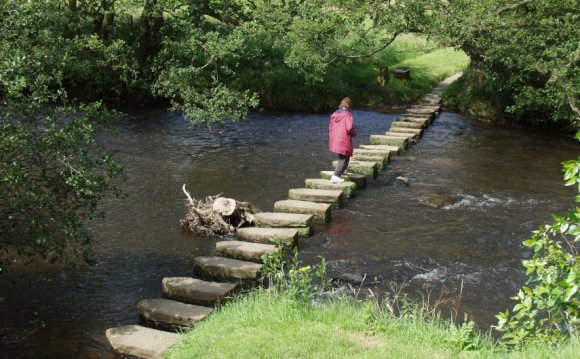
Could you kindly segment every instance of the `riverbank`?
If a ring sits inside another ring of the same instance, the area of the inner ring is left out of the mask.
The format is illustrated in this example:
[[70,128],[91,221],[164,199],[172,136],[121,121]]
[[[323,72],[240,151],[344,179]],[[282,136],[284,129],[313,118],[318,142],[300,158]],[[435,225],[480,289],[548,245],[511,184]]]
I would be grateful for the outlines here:
[[259,290],[232,301],[188,333],[173,348],[167,357],[171,359],[188,358],[383,358],[438,358],[461,357],[492,358],[575,358],[580,349],[580,343],[576,341],[555,349],[544,347],[529,348],[523,351],[507,353],[499,351],[489,337],[468,331],[468,324],[461,327],[435,317],[425,319],[419,307],[413,307],[402,317],[393,316],[390,311],[371,300],[358,301],[342,298],[317,303],[313,305],[295,302],[285,295]]
[[[388,47],[375,56],[372,61],[355,61],[332,67],[327,75],[320,81],[308,81],[297,78],[293,72],[283,64],[274,65],[266,71],[272,72],[272,78],[263,76],[264,69],[259,69],[259,73],[250,68],[241,71],[239,80],[246,88],[260,95],[260,109],[279,111],[327,111],[336,107],[336,101],[347,95],[353,99],[355,108],[386,112],[399,112],[411,103],[426,95],[434,87],[444,79],[458,72],[464,71],[469,63],[469,58],[461,51],[443,47],[421,36],[413,34],[402,34]],[[403,73],[397,73],[398,70],[409,70]]]

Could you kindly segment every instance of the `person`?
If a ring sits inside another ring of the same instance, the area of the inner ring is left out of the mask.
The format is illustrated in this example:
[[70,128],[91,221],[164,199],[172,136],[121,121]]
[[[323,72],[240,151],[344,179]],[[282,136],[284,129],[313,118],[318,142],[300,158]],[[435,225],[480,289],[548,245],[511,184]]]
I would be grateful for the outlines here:
[[353,138],[357,135],[354,125],[353,115],[349,110],[352,105],[352,101],[349,97],[345,97],[340,103],[339,108],[330,116],[329,127],[329,147],[330,151],[338,155],[338,162],[333,175],[331,177],[331,183],[341,183],[345,181],[342,177],[348,165],[353,152],[352,136]]

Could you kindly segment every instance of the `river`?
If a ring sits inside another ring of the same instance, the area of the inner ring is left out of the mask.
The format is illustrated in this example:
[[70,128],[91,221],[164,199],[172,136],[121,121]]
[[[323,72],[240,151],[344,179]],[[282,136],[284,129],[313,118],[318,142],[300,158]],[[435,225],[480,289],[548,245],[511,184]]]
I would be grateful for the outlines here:
[[[39,267],[15,268],[0,276],[0,358],[115,358],[103,335],[108,327],[138,323],[136,304],[140,299],[161,297],[161,279],[166,276],[188,276],[192,274],[192,260],[195,256],[211,254],[216,240],[181,232],[179,220],[184,215],[184,197],[180,187],[185,184],[195,199],[220,193],[225,196],[251,202],[264,211],[271,211],[274,201],[286,199],[288,189],[304,187],[304,178],[317,178],[320,170],[329,170],[333,157],[327,150],[327,114],[252,114],[247,122],[211,129],[202,126],[191,129],[182,117],[156,109],[133,110],[121,124],[119,134],[103,139],[126,167],[128,179],[123,185],[128,195],[126,200],[107,199],[103,205],[108,217],[91,224],[98,264],[73,270]],[[561,162],[578,156],[580,146],[562,135],[546,131],[498,127],[492,124],[471,120],[450,112],[443,112],[427,130],[417,144],[403,153],[340,210],[334,211],[332,224],[318,227],[315,236],[298,241],[301,258],[307,263],[315,263],[319,255],[326,256],[331,276],[343,273],[365,273],[384,290],[390,281],[409,281],[413,289],[429,285],[448,296],[456,295],[462,287],[461,309],[484,328],[495,322],[493,315],[513,305],[510,300],[524,280],[520,260],[530,253],[520,245],[536,227],[551,220],[550,213],[563,213],[574,205],[575,189],[563,187]],[[381,134],[396,116],[364,111],[353,111],[359,135],[354,145],[368,143],[370,134]],[[419,204],[418,200],[432,194],[450,195],[453,203],[438,209]],[[409,187],[398,186],[393,179],[399,175],[409,178]]]

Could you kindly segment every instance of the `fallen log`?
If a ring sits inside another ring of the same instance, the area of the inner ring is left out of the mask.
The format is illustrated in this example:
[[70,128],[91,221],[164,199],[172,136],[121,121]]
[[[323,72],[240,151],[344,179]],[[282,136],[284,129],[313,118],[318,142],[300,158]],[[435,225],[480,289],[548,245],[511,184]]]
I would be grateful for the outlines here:
[[202,200],[193,199],[183,184],[182,189],[187,198],[186,204],[187,212],[184,218],[180,220],[181,225],[186,230],[212,237],[228,234],[234,234],[237,228],[250,225],[254,225],[255,219],[254,214],[260,211],[254,206],[248,202],[237,201],[231,198],[219,197],[221,195],[209,196]]

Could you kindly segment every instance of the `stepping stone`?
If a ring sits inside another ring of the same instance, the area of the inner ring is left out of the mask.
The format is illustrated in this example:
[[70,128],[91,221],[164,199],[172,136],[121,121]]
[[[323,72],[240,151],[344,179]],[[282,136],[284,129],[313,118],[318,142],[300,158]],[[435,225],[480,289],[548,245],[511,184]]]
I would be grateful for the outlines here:
[[317,178],[312,179],[306,179],[305,184],[307,188],[317,189],[334,190],[341,190],[346,198],[350,198],[354,197],[356,190],[356,184],[347,181],[340,183],[333,183],[328,180]]
[[401,147],[397,146],[381,145],[360,145],[361,150],[362,149],[375,150],[385,150],[390,152],[390,157],[394,156],[399,154]]
[[394,132],[398,133],[415,134],[419,137],[422,135],[423,131],[422,129],[404,128],[397,127],[393,127],[388,130],[392,133]]
[[441,107],[440,105],[431,105],[419,104],[415,104],[410,107],[410,109],[417,110],[428,110],[434,113],[439,111]]
[[405,149],[407,148],[409,141],[406,139],[402,139],[398,137],[382,135],[372,135],[371,134],[370,139],[371,144],[376,145],[392,145],[401,147]]
[[397,118],[395,122],[410,122],[422,124],[424,126],[425,126],[431,122],[431,118],[426,116],[413,116],[405,115]]
[[358,161],[375,162],[377,165],[377,169],[380,170],[384,170],[388,162],[388,160],[384,157],[380,155],[364,154],[354,154],[352,158],[354,161]]
[[136,325],[130,325],[114,328],[110,328],[106,330],[106,337],[110,344],[117,353],[128,356],[148,359],[163,358],[168,349],[177,342],[179,341],[180,337],[178,334],[158,330]]
[[410,128],[419,129],[423,128],[424,126],[423,124],[414,122],[396,121],[391,124],[391,128],[396,127]]
[[410,108],[406,110],[406,113],[411,114],[428,115],[432,115],[437,111],[432,110],[428,108]]
[[386,132],[385,133],[386,136],[398,137],[402,138],[407,139],[413,143],[417,136],[416,134],[404,133],[393,131],[392,133],[390,130]]
[[227,298],[235,294],[236,284],[228,283],[211,282],[189,277],[167,277],[162,280],[162,287],[164,295],[168,298],[186,303],[199,304],[205,305],[223,302]]
[[[351,160],[349,163],[347,168],[349,172],[365,175],[368,178],[373,179],[378,176],[378,167],[376,162],[361,161],[357,161]],[[337,165],[338,161],[333,161],[332,168],[335,169]]]
[[441,102],[441,96],[440,96],[437,94],[431,93],[423,97],[421,101],[437,101],[438,104],[440,100]]
[[278,242],[285,245],[295,245],[298,233],[298,230],[293,228],[271,228],[249,227],[238,228],[236,232],[237,236],[242,240],[257,243],[274,244]]
[[146,319],[156,324],[156,325],[169,326],[190,327],[196,322],[201,320],[211,313],[213,309],[208,307],[187,304],[168,299],[160,298],[150,299],[141,300],[137,305],[139,313]]
[[400,117],[396,119],[393,123],[398,122],[402,122],[411,123],[416,125],[420,125],[419,129],[420,128],[424,128],[428,126],[432,121],[430,118],[422,117],[421,118],[415,117],[408,117],[404,116],[406,117]]
[[388,150],[382,149],[370,149],[358,148],[353,150],[353,155],[372,156],[380,156],[384,158],[387,164],[390,161],[391,153],[394,155],[395,151]]
[[222,241],[216,243],[216,253],[221,256],[244,260],[255,262],[262,262],[264,255],[276,252],[278,249],[276,245],[233,240],[234,241]]
[[223,279],[246,280],[254,280],[258,279],[262,266],[262,264],[216,256],[200,256],[194,258],[194,270],[195,272],[209,277]]
[[[434,99],[425,99],[425,98],[423,99],[418,101],[417,103],[418,105],[431,106],[441,106],[441,98],[437,99],[433,98]],[[441,107],[440,110],[438,111],[441,111]]]
[[287,227],[296,228],[298,237],[308,237],[313,231],[313,227],[314,219],[312,215],[305,214],[287,213],[261,212],[254,214],[257,226],[262,227]]
[[326,203],[330,203],[333,207],[337,209],[341,207],[344,198],[343,191],[340,189],[336,190],[336,189],[331,190],[323,189],[301,188],[296,189],[290,189],[288,193],[289,195],[289,199],[298,200]]
[[329,223],[331,219],[331,204],[325,203],[320,203],[308,201],[292,200],[285,200],[281,201],[274,202],[274,211],[282,213],[291,213],[308,214],[312,215],[316,223]]
[[[366,176],[361,174],[351,173],[343,173],[342,178],[346,180],[344,181],[349,181],[355,183],[357,187],[357,189],[361,189],[366,187]],[[319,176],[323,179],[328,179],[329,181],[334,173],[333,171],[321,171]]]

